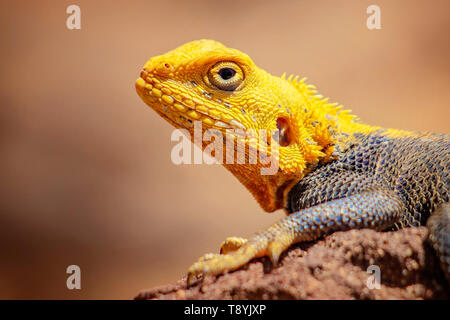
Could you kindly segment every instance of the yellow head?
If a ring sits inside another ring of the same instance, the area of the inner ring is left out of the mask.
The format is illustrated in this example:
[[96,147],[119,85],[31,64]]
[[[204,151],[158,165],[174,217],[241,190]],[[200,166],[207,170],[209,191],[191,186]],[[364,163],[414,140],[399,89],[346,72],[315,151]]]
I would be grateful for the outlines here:
[[278,130],[279,136],[278,173],[269,176],[261,175],[260,171],[261,163],[253,164],[224,164],[248,189],[266,211],[273,211],[282,207],[285,196],[290,187],[305,175],[308,169],[319,162],[330,158],[338,139],[335,133],[339,124],[352,122],[355,118],[318,96],[313,86],[305,84],[303,80],[273,76],[256,66],[249,56],[237,50],[226,47],[218,42],[210,40],[200,40],[187,43],[165,54],[151,58],[145,65],[136,83],[137,92],[144,102],[175,127],[188,129],[192,133],[194,121],[202,121],[203,130],[213,128],[224,132],[228,129],[259,130]]

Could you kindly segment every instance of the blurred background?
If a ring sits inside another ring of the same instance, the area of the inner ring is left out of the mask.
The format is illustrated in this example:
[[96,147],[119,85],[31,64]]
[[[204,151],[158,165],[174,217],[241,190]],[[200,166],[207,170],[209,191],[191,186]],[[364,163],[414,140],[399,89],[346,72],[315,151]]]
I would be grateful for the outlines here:
[[[325,95],[351,109],[365,122],[387,127],[449,133],[450,70],[449,17],[450,1],[385,1],[379,0],[309,1],[24,1],[2,1],[0,16],[1,31],[0,144],[0,299],[86,299],[133,298],[139,290],[181,279],[192,262],[205,252],[217,252],[219,244],[228,236],[250,236],[283,216],[283,212],[264,213],[243,186],[221,166],[195,165],[175,166],[170,159],[172,128],[144,104],[135,93],[134,82],[142,66],[150,57],[163,53],[193,39],[211,38],[249,54],[259,66],[277,76],[285,72],[305,76]],[[81,30],[67,30],[66,7],[75,3],[81,7]],[[371,3],[381,7],[381,30],[368,30],[366,9]],[[81,267],[81,290],[68,290],[66,269],[71,263]]]

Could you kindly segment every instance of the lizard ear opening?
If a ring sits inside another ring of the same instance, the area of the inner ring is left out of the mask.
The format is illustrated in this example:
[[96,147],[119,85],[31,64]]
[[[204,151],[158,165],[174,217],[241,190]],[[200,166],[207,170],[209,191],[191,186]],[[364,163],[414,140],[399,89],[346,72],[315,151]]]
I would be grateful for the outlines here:
[[280,146],[285,147],[289,146],[293,141],[293,136],[292,131],[289,120],[285,117],[279,117],[276,122],[276,125],[279,131],[279,141],[278,141]]

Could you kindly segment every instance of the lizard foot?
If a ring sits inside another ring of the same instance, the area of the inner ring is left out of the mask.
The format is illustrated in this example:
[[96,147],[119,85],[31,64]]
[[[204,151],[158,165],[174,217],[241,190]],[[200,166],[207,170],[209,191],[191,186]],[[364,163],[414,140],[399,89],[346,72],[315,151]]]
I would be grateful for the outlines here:
[[248,241],[247,239],[239,237],[228,237],[221,243],[220,250],[220,254],[212,253],[207,253],[202,256],[198,259],[198,262],[202,262],[211,260],[217,256],[230,253],[231,252],[235,251]]
[[250,260],[264,256],[269,256],[273,264],[276,265],[280,254],[288,247],[292,244],[292,238],[282,234],[271,234],[260,234],[248,241],[246,239],[234,237],[228,238],[221,244],[221,254],[207,254],[203,256],[189,268],[187,276],[187,283],[189,287],[195,277],[202,275],[203,277],[221,274],[228,271],[233,271],[247,264]]

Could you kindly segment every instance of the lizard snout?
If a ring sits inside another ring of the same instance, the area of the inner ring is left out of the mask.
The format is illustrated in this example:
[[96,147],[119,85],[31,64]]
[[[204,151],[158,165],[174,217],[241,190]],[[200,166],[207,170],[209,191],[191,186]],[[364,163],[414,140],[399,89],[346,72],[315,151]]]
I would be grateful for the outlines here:
[[174,66],[165,59],[161,59],[158,57],[156,57],[151,59],[146,63],[144,67],[144,71],[147,71],[147,73],[152,74],[158,76],[169,76],[174,70]]

